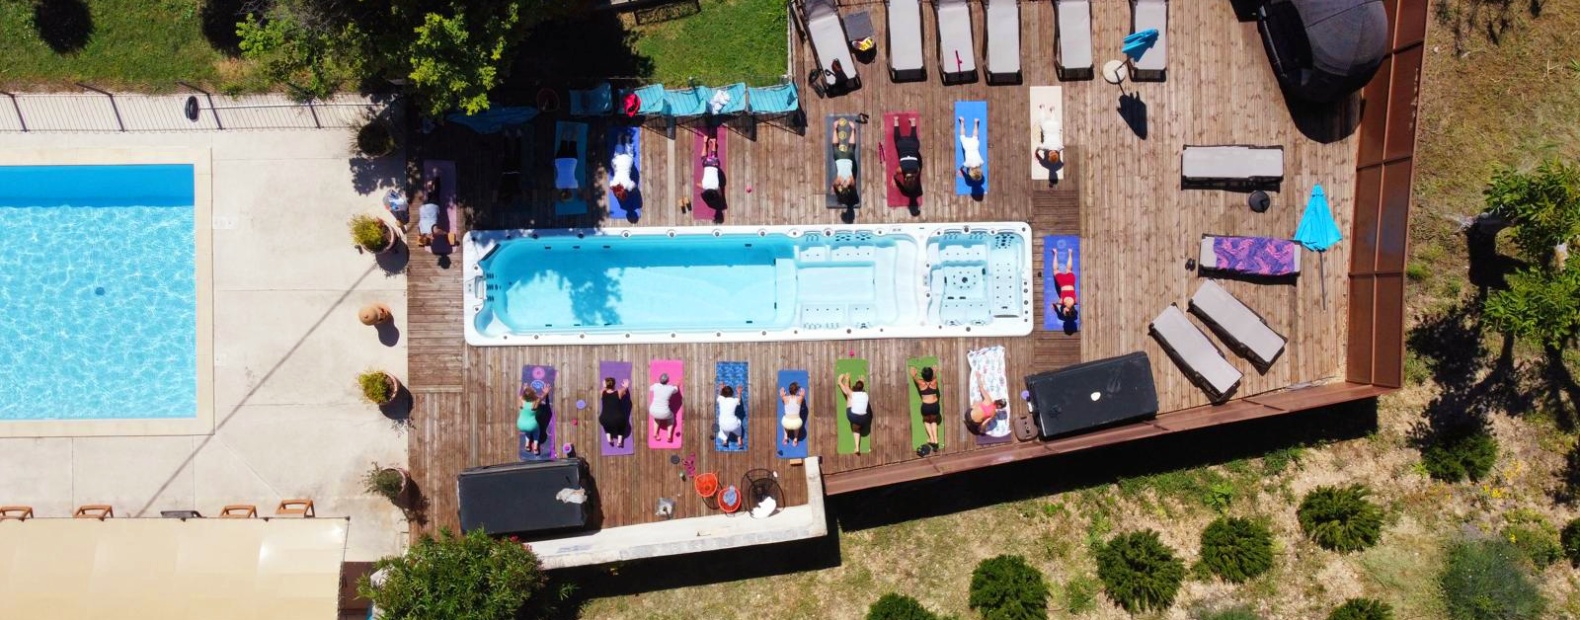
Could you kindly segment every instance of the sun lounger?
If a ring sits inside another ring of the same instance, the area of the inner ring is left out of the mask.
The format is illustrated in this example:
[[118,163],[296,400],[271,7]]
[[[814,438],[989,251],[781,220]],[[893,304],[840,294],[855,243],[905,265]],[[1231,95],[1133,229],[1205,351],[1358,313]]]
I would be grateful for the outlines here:
[[1178,306],[1172,304],[1150,323],[1150,332],[1176,362],[1184,373],[1205,390],[1214,401],[1224,400],[1236,387],[1242,376],[1241,372],[1233,367],[1202,331],[1192,324]]
[[1132,79],[1136,81],[1162,81],[1166,79],[1168,24],[1168,0],[1131,0],[1132,8],[1132,32],[1139,32],[1149,29],[1156,29],[1160,34],[1155,44],[1144,52],[1140,58],[1132,63],[1131,70]]
[[570,90],[569,95],[569,113],[573,116],[601,116],[609,114],[613,109],[612,87],[605,81],[590,89],[582,90]]
[[945,84],[971,83],[978,79],[971,13],[967,0],[937,0],[937,21],[940,70]]
[[1020,16],[1018,0],[987,0],[986,13],[987,28],[986,32],[987,80],[989,84],[1015,84],[1021,82]]
[[792,114],[800,110],[798,92],[796,86],[792,81],[777,85],[764,87],[747,87],[747,99],[749,110],[754,116],[768,116]]
[[714,117],[734,115],[746,112],[748,108],[747,88],[744,81],[730,85],[706,89],[707,97],[705,101],[707,105],[706,114]]
[[256,505],[227,505],[222,508],[218,518],[227,519],[241,519],[254,518],[258,517]]
[[1215,282],[1208,280],[1203,282],[1189,302],[1189,309],[1219,336],[1221,340],[1262,369],[1267,368],[1281,355],[1287,340],[1271,328],[1261,316]]
[[310,499],[285,499],[279,502],[276,509],[276,516],[293,516],[307,518],[311,518],[316,517],[314,502]]
[[1188,187],[1229,185],[1236,186],[1254,186],[1281,182],[1284,175],[1284,155],[1282,146],[1259,147],[1230,145],[1218,146],[1187,146],[1182,150],[1181,161],[1182,184]]
[[850,89],[859,88],[860,82],[843,23],[836,5],[836,0],[805,0],[805,12],[806,26],[819,67],[824,71],[832,71],[832,65],[837,59],[848,81]]
[[96,519],[101,520],[114,517],[113,507],[109,505],[94,505],[90,504],[77,507],[73,515],[74,518]]
[[[841,208],[855,209],[860,207],[861,165],[860,160],[862,125],[857,115],[828,115],[827,120],[827,134],[825,138],[825,155],[826,187],[825,206],[832,209]],[[856,147],[853,162],[853,175],[855,179],[855,199],[847,205],[834,191],[833,186],[837,171],[834,150],[835,123],[841,119],[848,120],[855,139]]]
[[1200,270],[1263,277],[1277,277],[1297,275],[1300,269],[1300,246],[1293,241],[1277,238],[1220,236],[1204,235],[1201,240],[1198,264]]
[[1056,54],[1056,71],[1060,80],[1092,79],[1094,75],[1091,11],[1090,2],[1086,0],[1056,0],[1058,46]]
[[919,81],[926,79],[925,63],[922,48],[922,26],[919,0],[888,0],[888,21],[887,40],[891,80],[897,82]]
[[623,102],[627,94],[635,94],[639,100],[639,105],[636,116],[659,116],[667,114],[666,99],[666,88],[661,84],[654,84],[632,89],[622,90],[619,99]]
[[14,505],[12,506],[0,506],[0,521],[8,520],[16,520],[23,521],[33,518],[34,512],[32,506]]

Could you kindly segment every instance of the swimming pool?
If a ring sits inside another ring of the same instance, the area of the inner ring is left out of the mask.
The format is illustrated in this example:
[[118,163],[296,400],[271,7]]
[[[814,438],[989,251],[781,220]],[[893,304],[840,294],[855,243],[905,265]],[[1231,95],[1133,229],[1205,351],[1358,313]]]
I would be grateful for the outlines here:
[[1029,227],[1022,222],[930,225],[631,228],[618,231],[535,230],[473,231],[466,236],[465,295],[467,341],[474,346],[628,342],[684,342],[1026,335],[1031,332],[1032,305]]
[[191,418],[198,415],[195,181],[191,164],[0,166],[0,350],[0,423],[16,421]]

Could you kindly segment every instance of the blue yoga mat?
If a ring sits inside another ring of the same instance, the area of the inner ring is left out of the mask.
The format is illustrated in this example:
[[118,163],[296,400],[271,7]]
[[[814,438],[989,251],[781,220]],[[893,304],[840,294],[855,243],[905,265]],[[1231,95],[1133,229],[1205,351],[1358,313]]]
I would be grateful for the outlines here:
[[[991,174],[988,162],[988,148],[989,141],[987,111],[987,103],[983,101],[956,101],[954,107],[954,118],[949,121],[954,135],[955,153],[955,190],[957,195],[971,195],[979,199],[987,192]],[[979,119],[981,124],[978,136],[984,162],[983,167],[983,179],[980,185],[973,185],[965,175],[963,169],[965,157],[960,140],[961,129],[958,118],[964,118],[964,130],[968,136],[973,128],[973,122]]]
[[[542,401],[535,411],[539,424],[539,451],[535,453],[527,451],[527,434],[518,431],[518,454],[521,461],[542,461],[555,459],[557,455],[555,420],[551,402],[555,395],[551,390],[548,399]],[[546,387],[556,385],[557,370],[551,366],[535,366],[529,365],[522,368],[521,387],[532,386],[540,395]]]
[[778,374],[777,388],[774,397],[776,404],[774,415],[776,422],[777,435],[774,440],[776,444],[776,454],[783,459],[807,458],[808,450],[808,427],[810,422],[805,398],[803,398],[801,415],[803,424],[798,437],[799,443],[793,447],[785,443],[785,433],[782,422],[783,418],[783,406],[778,394],[778,389],[787,389],[790,383],[795,382],[800,384],[800,392],[804,395],[809,394],[809,373],[805,370],[780,370]]
[[617,199],[611,190],[606,189],[609,214],[611,218],[621,218],[633,221],[639,219],[642,202],[641,178],[640,171],[641,133],[640,127],[632,127],[616,126],[609,131],[606,142],[611,164],[609,168],[611,175],[613,171],[612,159],[618,152],[621,136],[630,135],[630,150],[633,160],[631,174],[632,181],[638,185],[630,192],[624,202]]
[[554,206],[556,215],[562,216],[587,214],[588,205],[584,195],[589,188],[587,165],[587,139],[588,127],[585,123],[561,121],[556,123],[556,127],[554,148],[558,150],[560,136],[566,135],[566,127],[570,129],[569,135],[575,136],[578,164],[575,172],[580,187],[569,201],[555,201]]
[[[748,364],[744,362],[717,362],[716,367],[716,381],[714,385],[715,394],[724,385],[739,386],[740,392],[736,395],[740,400],[737,412],[730,412],[741,418],[740,442],[727,448],[724,441],[719,438],[717,416],[713,425],[714,435],[714,443],[716,450],[726,452],[744,452],[748,446],[749,419],[748,414],[749,404]],[[725,414],[716,410],[716,414]]]
[[[1048,331],[1063,331],[1073,333],[1079,330],[1081,309],[1084,305],[1081,289],[1081,269],[1080,238],[1073,235],[1050,235],[1044,237],[1043,268],[1043,299],[1044,329]],[[1073,324],[1069,325],[1055,314],[1054,307],[1059,301],[1059,291],[1054,279],[1056,267],[1062,270],[1063,262],[1055,264],[1054,253],[1056,249],[1062,255],[1072,248],[1075,254],[1072,269],[1075,274],[1075,286],[1077,317]]]

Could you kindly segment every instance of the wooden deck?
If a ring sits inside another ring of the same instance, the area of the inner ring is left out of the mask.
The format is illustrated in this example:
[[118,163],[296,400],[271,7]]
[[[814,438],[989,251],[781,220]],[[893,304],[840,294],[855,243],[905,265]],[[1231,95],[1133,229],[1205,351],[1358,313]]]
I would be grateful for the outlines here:
[[[1058,82],[1053,72],[1053,5],[1040,2],[1021,4],[1024,86],[940,85],[932,9],[923,8],[929,81],[891,84],[883,49],[873,63],[858,66],[864,87],[846,96],[820,100],[802,85],[807,124],[803,135],[780,124],[760,124],[754,142],[742,126],[728,132],[726,224],[808,224],[840,222],[840,212],[823,207],[826,114],[866,112],[874,119],[863,135],[861,189],[868,204],[856,214],[856,223],[1026,220],[1040,240],[1034,254],[1040,282],[1042,234],[1075,233],[1083,235],[1083,332],[1074,337],[1039,330],[1027,338],[472,348],[462,343],[459,270],[435,268],[431,256],[415,254],[410,268],[411,470],[430,504],[428,526],[455,525],[454,475],[467,466],[515,460],[514,394],[522,364],[554,364],[561,374],[555,402],[561,442],[573,441],[588,458],[603,499],[604,526],[650,521],[658,497],[678,497],[678,517],[707,511],[668,457],[696,454],[698,471],[717,471],[728,482],[759,466],[778,470],[793,503],[806,499],[795,471],[772,453],[775,372],[786,367],[811,371],[811,449],[831,475],[917,459],[911,449],[904,360],[934,354],[941,360],[946,414],[946,455],[975,448],[956,414],[966,406],[969,349],[1004,344],[1012,386],[1027,374],[1142,349],[1151,356],[1163,411],[1178,411],[1208,403],[1147,334],[1148,321],[1170,303],[1183,303],[1199,283],[1184,266],[1202,233],[1291,236],[1313,183],[1325,186],[1341,230],[1350,230],[1356,157],[1355,138],[1321,145],[1296,131],[1252,23],[1236,23],[1230,3],[1172,2],[1168,81],[1161,83]],[[694,155],[687,126],[670,141],[656,125],[644,133],[641,166],[647,208],[640,222],[608,221],[599,209],[585,218],[553,219],[542,189],[507,207],[495,203],[501,170],[516,158],[513,143],[447,126],[431,135],[421,156],[457,160],[462,191],[476,228],[671,226],[701,224],[677,208],[690,183]],[[1287,351],[1264,375],[1231,355],[1246,375],[1237,398],[1341,378],[1345,363],[1348,245],[1342,243],[1325,256],[1326,304],[1316,255],[1306,255],[1298,285],[1222,282],[1290,340]],[[679,359],[686,363],[686,402],[708,404],[688,413],[684,451],[651,451],[640,443],[635,457],[598,457],[595,416],[599,360],[633,361],[639,385],[651,359]],[[1267,214],[1250,213],[1243,193],[1179,189],[1179,152],[1185,144],[1283,145],[1287,178]],[[924,202],[919,215],[882,206],[884,188],[878,154],[882,112],[917,109],[923,118]],[[875,426],[872,454],[835,455],[833,362],[851,354],[870,360]],[[753,448],[747,454],[718,454],[707,437],[715,361],[750,362]],[[1069,167],[1066,180],[1052,189],[1030,179],[1028,85],[1062,85]],[[953,193],[953,109],[955,100],[987,100],[991,189],[982,203]],[[1129,3],[1107,0],[1093,4],[1097,64],[1114,57],[1129,26]],[[538,162],[525,169],[539,188],[549,187],[553,118],[539,118],[529,140]],[[844,9],[871,11],[881,47],[886,24],[882,2]],[[808,44],[798,42],[795,74],[804,76],[812,61]],[[1008,455],[1026,453],[1029,443],[988,448]],[[982,6],[973,4],[975,26],[982,41]]]

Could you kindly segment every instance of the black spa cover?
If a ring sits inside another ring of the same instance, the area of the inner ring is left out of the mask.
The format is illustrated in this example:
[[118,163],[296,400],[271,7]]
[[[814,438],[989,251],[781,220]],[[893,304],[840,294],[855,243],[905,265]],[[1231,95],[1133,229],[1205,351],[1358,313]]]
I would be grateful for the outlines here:
[[1287,91],[1299,98],[1320,103],[1340,100],[1360,89],[1370,80],[1388,51],[1389,24],[1382,0],[1270,0],[1258,10],[1259,28],[1275,72]]
[[580,529],[587,526],[591,497],[581,504],[560,501],[556,496],[563,489],[584,488],[585,463],[579,457],[551,461],[512,463],[471,468],[458,475],[458,496],[461,528],[464,532],[481,527],[487,534],[529,534]]
[[1031,375],[1025,378],[1041,436],[1046,439],[1095,429],[1155,416],[1159,408],[1149,359],[1144,352],[1135,352],[1126,355],[1083,363],[1058,370]]

